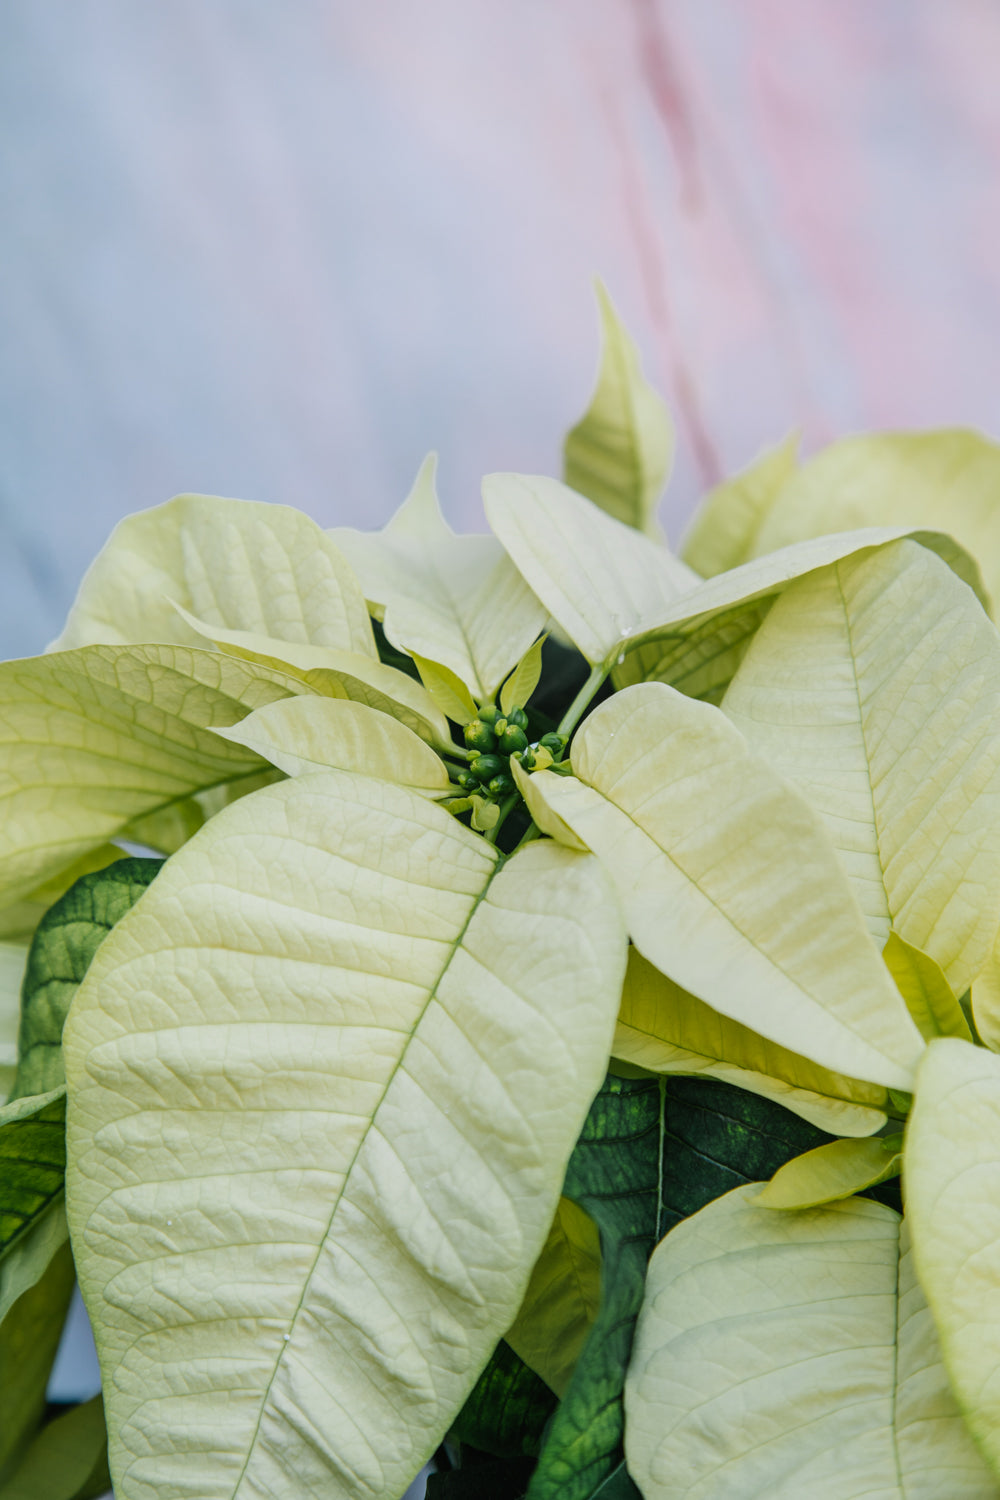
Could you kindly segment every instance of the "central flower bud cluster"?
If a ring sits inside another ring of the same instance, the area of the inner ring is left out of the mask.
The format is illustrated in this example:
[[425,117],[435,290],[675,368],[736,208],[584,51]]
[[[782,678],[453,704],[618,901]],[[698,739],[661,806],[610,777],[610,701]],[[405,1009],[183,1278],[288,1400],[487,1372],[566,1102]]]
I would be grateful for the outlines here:
[[556,733],[545,734],[537,744],[530,744],[527,736],[528,716],[522,707],[514,706],[505,714],[491,704],[480,708],[479,715],[464,727],[465,744],[472,753],[468,769],[459,774],[458,781],[467,792],[476,792],[497,801],[503,800],[516,790],[510,763],[513,758],[528,770],[541,769],[551,764],[562,751],[566,741]]

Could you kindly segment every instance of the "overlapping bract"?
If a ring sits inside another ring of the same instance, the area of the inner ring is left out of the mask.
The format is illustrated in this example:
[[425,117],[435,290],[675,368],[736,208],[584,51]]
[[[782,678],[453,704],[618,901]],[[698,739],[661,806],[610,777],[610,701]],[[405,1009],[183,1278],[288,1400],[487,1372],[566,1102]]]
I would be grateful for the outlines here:
[[[677,1495],[975,1500],[998,1493],[1000,1297],[1000,1063],[980,1045],[1000,1046],[1000,641],[984,607],[1000,588],[995,448],[968,433],[852,439],[798,469],[790,442],[708,497],[677,558],[659,543],[653,508],[673,451],[669,418],[644,380],[633,345],[605,300],[603,361],[593,405],[567,439],[565,480],[495,474],[484,485],[493,536],[456,536],[441,517],[430,460],[384,532],[328,532],[290,509],[189,495],[122,523],[86,578],[65,630],[46,657],[1,667],[0,1070],[14,1067],[15,991],[32,928],[78,875],[110,865],[130,838],[172,854],[152,888],[102,945],[69,1022],[69,1192],[75,1256],[99,1339],[119,1500],[325,1496],[395,1500],[475,1389],[475,1435],[489,1443],[491,1391],[538,1389],[521,1356],[565,1399],[515,1456],[541,1449],[533,1495]],[[502,854],[501,815],[461,827],[464,724],[531,652],[497,707],[505,714],[532,697],[546,629],[576,644],[583,691],[532,730],[575,729],[564,763],[507,762],[534,822],[523,850]],[[28,1468],[43,1369],[64,1298],[59,1092],[9,1105],[4,1124],[30,1126],[45,1184],[16,1256],[0,1254],[0,1340],[36,1336],[41,1353],[16,1431]],[[610,1055],[657,1118],[642,1191],[659,1205],[636,1241],[628,1174],[601,1178],[618,1149],[586,1127],[560,1201],[563,1172]],[[742,1156],[721,1170],[704,1137],[670,1136],[670,1090],[677,1110],[705,1124],[705,1090],[742,1100],[741,1116],[713,1115],[711,1130]],[[621,1387],[647,1252],[656,1234],[697,1209],[656,1251],[632,1374],[621,1467]],[[910,1092],[916,1100],[903,1151],[908,1219],[854,1194],[896,1173]],[[751,1150],[767,1114],[781,1117],[777,1156]],[[809,1147],[773,1179],[709,1200]],[[604,681],[616,691],[576,728]]]

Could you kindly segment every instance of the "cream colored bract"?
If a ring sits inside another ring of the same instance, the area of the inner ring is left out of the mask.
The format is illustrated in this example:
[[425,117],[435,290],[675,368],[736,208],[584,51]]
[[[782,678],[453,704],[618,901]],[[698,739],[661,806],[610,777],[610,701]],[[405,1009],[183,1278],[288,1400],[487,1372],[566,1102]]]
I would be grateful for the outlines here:
[[673,428],[610,301],[600,293],[604,348],[592,404],[567,437],[563,478],[494,473],[483,482],[491,535],[456,535],[443,515],[430,458],[383,531],[329,530],[292,508],[186,495],[121,522],[91,568],[58,642],[44,655],[0,667],[0,1098],[0,1269],[0,1500],[78,1500],[106,1489],[100,1405],[44,1425],[45,1386],[76,1269],[96,1335],[116,1500],[398,1500],[426,1459],[458,1465],[437,1484],[453,1500],[855,1500],[986,1500],[1000,1496],[1000,641],[988,612],[1000,578],[996,447],[955,432],[851,439],[799,466],[791,439],[706,498],[677,557],[663,541],[655,509],[673,457]]

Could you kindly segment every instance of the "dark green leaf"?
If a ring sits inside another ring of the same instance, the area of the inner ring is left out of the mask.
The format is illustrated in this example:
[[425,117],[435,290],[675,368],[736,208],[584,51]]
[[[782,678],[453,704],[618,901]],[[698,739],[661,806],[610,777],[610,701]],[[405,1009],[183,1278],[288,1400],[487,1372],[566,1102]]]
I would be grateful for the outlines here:
[[459,1441],[497,1457],[518,1458],[537,1455],[540,1450],[543,1431],[557,1403],[557,1398],[543,1380],[528,1367],[505,1341],[501,1340],[453,1425],[452,1433]]
[[45,1095],[40,1107],[29,1113],[31,1100],[21,1101],[22,1118],[9,1118],[21,1112],[7,1105],[0,1114],[0,1142],[0,1259],[18,1242],[62,1194],[65,1170],[65,1094]]
[[18,1068],[11,1099],[47,1092],[64,1082],[61,1048],[61,1035],[69,1005],[101,941],[150,884],[163,863],[155,859],[127,858],[80,878],[48,912],[38,926],[30,951],[22,989]]
[[[622,1462],[623,1413],[622,1394],[637,1314],[642,1301],[647,1258],[658,1239],[677,1222],[740,1183],[767,1178],[790,1158],[831,1138],[770,1101],[710,1079],[631,1079],[609,1076],[593,1105],[568,1168],[564,1192],[586,1210],[599,1226],[602,1255],[602,1303],[570,1384],[552,1422],[528,1494],[529,1500],[591,1500]],[[601,1500],[619,1500],[614,1488]],[[631,1494],[622,1474],[623,1495]]]
[[[0,1261],[24,1245],[45,1214],[51,1213],[62,1195],[65,1170],[65,1097],[54,1093],[65,1086],[60,1037],[69,1005],[102,939],[149,885],[163,863],[154,859],[124,859],[80,878],[54,905],[40,922],[31,946],[23,985],[18,1068],[12,1098],[0,1113]],[[50,1261],[54,1238],[50,1233],[39,1243],[36,1270],[40,1273]]]
[[416,681],[420,681],[419,671],[413,658],[396,648],[387,638],[381,622],[373,618],[371,622],[379,659],[383,663],[407,674]]
[[98,1396],[51,1421],[37,1434],[14,1473],[0,1488],[0,1500],[92,1500],[108,1491],[111,1485],[107,1459],[107,1440],[102,1399]]
[[[628,1472],[623,1461],[612,1472],[592,1493],[588,1500],[642,1500],[641,1494]],[[4,1500],[4,1496],[0,1496],[0,1500]]]
[[734,1188],[748,1182],[768,1180],[790,1158],[830,1141],[831,1136],[767,1099],[713,1079],[670,1078],[665,1091],[662,1196],[658,1238],[682,1220]]
[[36,1430],[44,1410],[46,1387],[61,1335],[74,1283],[73,1261],[68,1244],[64,1244],[56,1253],[42,1277],[17,1299],[0,1325],[0,1388],[3,1392],[2,1419],[0,1423],[0,1483],[6,1480],[17,1465]]
[[461,1468],[429,1476],[426,1492],[427,1500],[523,1500],[533,1464],[532,1459],[505,1459],[490,1457],[484,1461],[473,1464],[463,1463]]

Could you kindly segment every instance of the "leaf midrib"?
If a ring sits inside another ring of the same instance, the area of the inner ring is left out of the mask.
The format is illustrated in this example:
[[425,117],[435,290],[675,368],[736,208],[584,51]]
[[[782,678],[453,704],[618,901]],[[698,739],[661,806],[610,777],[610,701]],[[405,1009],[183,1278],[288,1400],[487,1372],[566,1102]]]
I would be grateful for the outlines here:
[[[327,1224],[319,1240],[313,1262],[305,1279],[300,1297],[288,1324],[289,1333],[293,1330],[331,1233],[360,1154],[377,1122],[378,1116],[389,1090],[403,1066],[409,1048],[416,1036],[428,1010],[435,999],[451,964],[460,950],[470,925],[507,858],[496,850],[496,860],[481,891],[475,897],[462,928],[453,941],[436,980],[428,991],[426,999],[391,1070],[377,1102],[371,1112],[369,1127],[361,1134],[353,1155],[344,1172],[343,1184],[334,1201]],[[235,1481],[231,1500],[237,1499],[256,1447],[265,1410],[286,1353],[291,1347],[291,1340],[283,1341],[275,1359],[273,1370],[261,1399],[260,1408],[241,1471]]]

